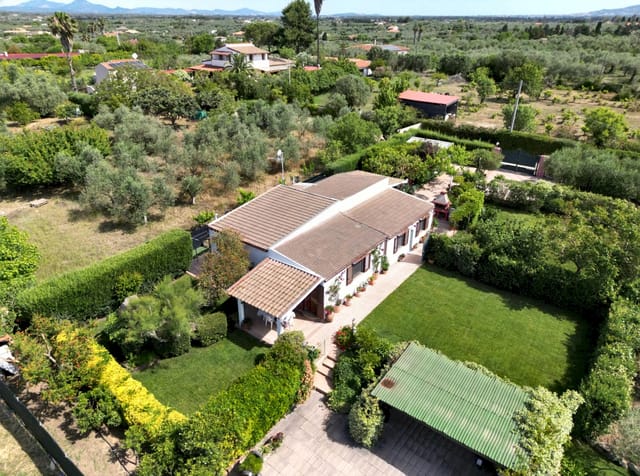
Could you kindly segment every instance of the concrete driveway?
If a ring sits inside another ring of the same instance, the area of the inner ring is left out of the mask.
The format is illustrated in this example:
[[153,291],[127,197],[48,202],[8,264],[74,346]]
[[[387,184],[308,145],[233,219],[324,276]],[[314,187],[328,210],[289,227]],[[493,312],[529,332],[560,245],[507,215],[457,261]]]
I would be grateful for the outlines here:
[[376,446],[370,451],[354,445],[348,434],[346,415],[335,414],[327,408],[318,392],[313,392],[309,400],[277,424],[267,436],[283,431],[284,435],[283,445],[273,453],[266,456],[262,476],[308,475],[346,476],[399,475],[458,476],[483,476],[491,473],[488,468],[480,469],[475,466],[476,457],[473,453],[432,431],[422,424],[399,412],[392,410],[390,419],[385,425],[383,436]]

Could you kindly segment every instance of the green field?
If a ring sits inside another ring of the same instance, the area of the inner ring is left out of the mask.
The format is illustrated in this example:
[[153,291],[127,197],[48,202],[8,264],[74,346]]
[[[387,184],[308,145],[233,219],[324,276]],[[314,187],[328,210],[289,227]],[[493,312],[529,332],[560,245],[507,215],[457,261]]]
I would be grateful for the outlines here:
[[252,368],[258,355],[264,353],[268,347],[242,331],[236,330],[225,339],[211,346],[204,348],[192,348],[189,353],[174,358],[163,360],[151,368],[133,375],[137,379],[163,403],[172,407],[185,414],[191,414],[207,401],[210,396],[227,388],[229,384]]
[[555,391],[576,388],[587,369],[591,340],[591,333],[587,322],[572,314],[538,302],[496,289],[442,270],[424,267],[419,269],[365,319],[361,325],[371,328],[393,341],[416,340],[427,346],[439,350],[455,360],[476,362],[519,385],[536,386],[541,385]]

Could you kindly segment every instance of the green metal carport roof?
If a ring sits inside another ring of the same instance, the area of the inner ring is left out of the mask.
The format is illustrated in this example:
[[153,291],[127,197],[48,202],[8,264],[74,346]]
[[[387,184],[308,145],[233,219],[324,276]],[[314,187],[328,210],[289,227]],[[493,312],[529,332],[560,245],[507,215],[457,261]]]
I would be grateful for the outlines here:
[[380,400],[418,420],[476,453],[507,468],[515,468],[517,464],[517,445],[518,437],[513,419],[514,413],[523,408],[528,396],[526,392],[516,385],[507,383],[470,368],[419,344],[411,343],[371,393]]

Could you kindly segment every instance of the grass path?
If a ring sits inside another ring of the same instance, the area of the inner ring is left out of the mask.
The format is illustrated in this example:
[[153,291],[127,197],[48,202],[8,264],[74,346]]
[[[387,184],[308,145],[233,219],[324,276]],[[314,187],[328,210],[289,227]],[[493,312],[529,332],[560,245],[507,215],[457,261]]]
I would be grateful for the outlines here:
[[185,414],[191,414],[207,401],[210,396],[227,388],[229,384],[252,368],[258,355],[264,353],[267,347],[244,332],[237,330],[230,334],[228,338],[206,348],[192,348],[189,353],[174,358],[162,360],[155,366],[142,372],[135,373],[133,377],[138,380],[164,404],[168,405]]
[[586,321],[556,308],[462,278],[457,275],[439,270],[420,268],[364,320],[362,325],[373,328],[382,335],[394,341],[417,340],[427,346],[441,351],[452,359],[477,362],[520,385],[536,386],[543,385],[555,391],[576,387],[586,370],[590,347],[590,330]]

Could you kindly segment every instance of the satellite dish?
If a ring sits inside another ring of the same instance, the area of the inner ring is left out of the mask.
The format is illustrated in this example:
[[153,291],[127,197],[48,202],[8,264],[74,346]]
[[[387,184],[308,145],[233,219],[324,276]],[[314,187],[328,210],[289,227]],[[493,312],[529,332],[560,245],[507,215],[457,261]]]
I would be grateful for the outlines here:
[[136,60],[138,57],[137,52],[136,54],[135,52],[131,55],[134,60]]

